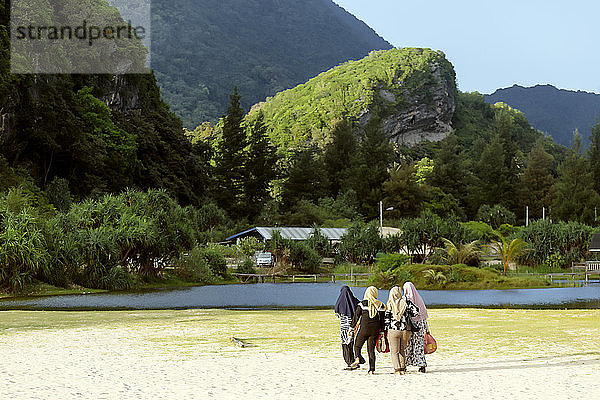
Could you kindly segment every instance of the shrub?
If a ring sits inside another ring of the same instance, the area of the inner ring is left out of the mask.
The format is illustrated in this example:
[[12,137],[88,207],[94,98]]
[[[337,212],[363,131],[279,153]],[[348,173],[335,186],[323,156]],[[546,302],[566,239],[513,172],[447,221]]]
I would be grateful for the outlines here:
[[182,253],[175,263],[175,271],[176,275],[185,280],[201,283],[211,283],[215,281],[215,276],[209,266],[203,249],[196,247],[188,253]]
[[317,273],[322,263],[322,259],[318,252],[303,242],[292,242],[290,248],[290,255],[289,257],[291,265],[295,268],[303,272],[312,273]]
[[479,209],[477,213],[477,219],[486,223],[490,225],[495,229],[499,228],[503,224],[510,224],[514,225],[516,220],[515,214],[506,208],[500,205],[495,205],[492,207],[488,205],[482,205]]
[[377,259],[377,266],[380,271],[392,271],[404,265],[408,264],[409,260],[408,256],[404,254],[387,254]]
[[227,276],[227,263],[224,255],[220,252],[218,248],[214,247],[208,247],[203,249],[203,255],[209,267],[213,274],[221,277],[226,278]]
[[72,200],[71,194],[69,188],[69,183],[66,179],[62,178],[55,177],[46,188],[46,194],[49,200],[54,206],[58,210],[62,212],[68,211],[71,206]]
[[433,269],[429,269],[424,271],[423,270],[423,274],[429,283],[436,283],[442,285],[440,286],[444,286],[448,281],[447,277],[440,271],[437,271]]
[[238,265],[236,269],[237,273],[246,274],[255,274],[256,272],[255,267],[255,263],[252,259],[246,258],[242,263]]
[[445,238],[454,242],[463,242],[468,236],[468,231],[454,218],[443,219],[429,211],[425,211],[418,218],[404,220],[401,227],[402,231],[400,241],[422,262],[425,264],[436,248],[443,246],[443,239]]
[[133,285],[134,281],[130,273],[120,266],[116,266],[111,268],[103,275],[98,279],[98,282],[95,286],[98,288],[108,290],[123,290],[130,289]]
[[333,253],[333,248],[328,238],[322,234],[321,230],[316,226],[313,227],[314,231],[313,234],[306,240],[306,244],[313,249],[318,253],[320,257],[325,257]]
[[394,234],[396,235],[391,235],[387,236],[382,239],[382,250],[387,253],[400,253],[405,247],[399,234]]
[[554,253],[546,258],[542,264],[540,265],[544,272],[553,272],[569,266],[567,257],[564,256],[558,253]]
[[370,284],[378,288],[383,289],[389,289],[394,286],[395,286],[396,282],[396,277],[393,271],[379,271],[370,279]]
[[459,264],[468,264],[472,266],[479,266],[479,256],[481,252],[478,242],[476,241],[466,244],[460,244],[456,245],[449,240],[443,238],[445,246],[445,255],[443,258],[446,264],[450,265]]
[[403,283],[413,281],[414,277],[410,271],[402,269],[397,269],[395,272],[396,279],[398,283],[396,284],[401,287]]
[[410,271],[402,268],[392,270],[379,271],[371,279],[370,283],[375,286],[382,289],[389,289],[395,286],[402,286],[406,282],[410,281],[414,281],[414,277]]
[[264,244],[254,237],[248,237],[240,240],[237,246],[241,254],[246,257],[253,257],[256,252],[264,249]]
[[448,281],[453,283],[462,281],[461,280],[461,276],[459,271],[454,269],[451,269],[447,277],[448,277]]
[[506,237],[510,237],[516,235],[520,232],[521,228],[522,227],[516,227],[512,225],[508,224],[503,224],[498,228],[498,232],[503,236]]
[[32,281],[35,275],[48,268],[48,254],[45,247],[42,233],[37,224],[36,218],[27,211],[23,210],[17,214],[7,214],[4,218],[0,235],[0,285],[8,287],[12,291],[18,291],[26,284]]
[[551,222],[548,220],[540,220],[532,222],[528,227],[522,228],[518,234],[519,238],[529,243],[530,251],[521,256],[520,261],[530,265],[541,264],[553,254],[561,254],[565,259],[563,265],[569,266],[572,261],[578,261],[585,258],[588,254],[589,245],[593,231],[592,227],[576,222]]
[[479,241],[483,243],[489,243],[499,238],[500,232],[494,230],[491,226],[484,222],[478,221],[469,221],[461,224],[469,233],[474,239]]
[[360,222],[351,225],[344,236],[342,237],[339,249],[341,257],[353,263],[371,263],[382,248],[382,240],[380,236],[378,227],[375,223],[365,224]]

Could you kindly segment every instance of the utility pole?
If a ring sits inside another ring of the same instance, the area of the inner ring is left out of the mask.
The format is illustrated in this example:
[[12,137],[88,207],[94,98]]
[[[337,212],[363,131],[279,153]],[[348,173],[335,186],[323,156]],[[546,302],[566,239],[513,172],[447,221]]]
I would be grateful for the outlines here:
[[543,207],[543,220],[545,220],[545,207]]
[[381,200],[379,203],[380,222],[380,232],[382,232],[383,222],[383,203]]
[[526,228],[529,224],[529,206],[526,206]]

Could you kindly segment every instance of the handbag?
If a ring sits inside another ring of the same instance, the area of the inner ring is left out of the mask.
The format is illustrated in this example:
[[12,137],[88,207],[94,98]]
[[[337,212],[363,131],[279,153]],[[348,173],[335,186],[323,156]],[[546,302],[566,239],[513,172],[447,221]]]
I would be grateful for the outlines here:
[[430,354],[434,353],[437,349],[437,343],[433,336],[431,335],[429,331],[427,331],[424,336],[425,342],[425,346],[424,353],[426,354]]
[[388,343],[387,335],[387,331],[381,331],[378,337],[376,344],[376,350],[381,353],[386,353],[390,352],[389,341]]
[[413,320],[411,316],[407,314],[406,317],[407,327],[408,329],[407,330],[414,333],[419,331],[421,329],[419,325]]

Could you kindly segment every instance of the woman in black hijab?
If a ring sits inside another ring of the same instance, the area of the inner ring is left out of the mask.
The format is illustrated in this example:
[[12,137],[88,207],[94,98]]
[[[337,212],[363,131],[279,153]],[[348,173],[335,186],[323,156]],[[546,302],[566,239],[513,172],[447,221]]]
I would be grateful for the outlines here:
[[[348,286],[343,286],[340,291],[340,294],[335,305],[335,313],[340,319],[340,327],[342,346],[344,359],[348,366],[344,369],[351,370],[358,368],[358,366],[354,367],[350,366],[354,363],[353,338],[350,332],[351,328],[351,322],[359,302],[359,301],[353,294]],[[361,363],[365,363],[363,359]]]

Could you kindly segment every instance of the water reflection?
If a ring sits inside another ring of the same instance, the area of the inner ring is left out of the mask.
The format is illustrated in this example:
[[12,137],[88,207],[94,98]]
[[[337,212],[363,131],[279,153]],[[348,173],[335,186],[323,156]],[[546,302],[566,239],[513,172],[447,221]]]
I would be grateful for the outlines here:
[[[76,295],[43,297],[0,301],[0,310],[17,309],[46,310],[98,310],[121,309],[174,309],[199,308],[332,308],[338,295],[341,284],[312,283],[278,284],[265,283],[266,284],[209,286],[146,292]],[[429,307],[503,307],[526,308],[600,308],[600,286],[587,286],[589,287],[571,288],[496,290],[428,291],[420,291]],[[356,296],[362,298],[365,288],[352,288]],[[379,298],[387,299],[388,291],[381,290]]]

